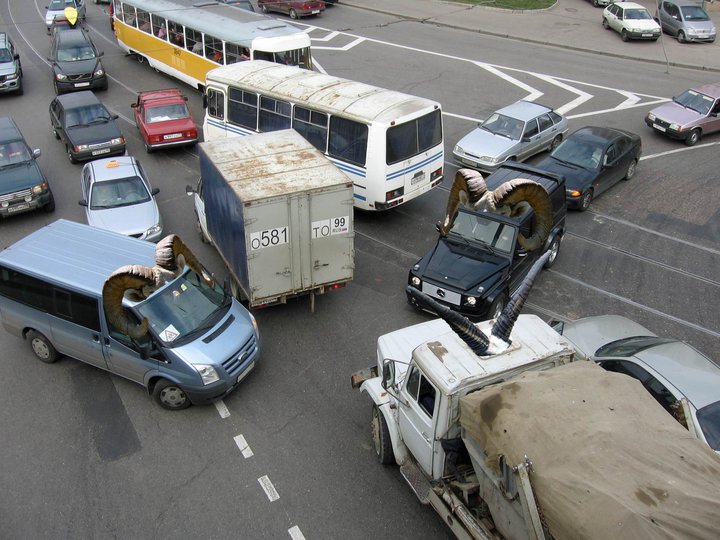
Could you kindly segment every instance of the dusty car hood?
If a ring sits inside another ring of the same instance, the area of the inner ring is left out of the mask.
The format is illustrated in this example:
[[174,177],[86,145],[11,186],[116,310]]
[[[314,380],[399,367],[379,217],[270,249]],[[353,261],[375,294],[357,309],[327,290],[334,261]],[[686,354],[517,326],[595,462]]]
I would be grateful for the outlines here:
[[520,141],[516,140],[512,140],[498,135],[495,135],[488,131],[480,128],[477,128],[465,136],[457,143],[466,153],[470,153],[478,157],[482,156],[497,157],[511,151],[515,146],[519,145]]
[[19,164],[7,166],[0,168],[0,194],[6,194],[39,185],[45,180],[35,160],[32,160]]
[[682,106],[674,102],[669,103],[666,103],[650,111],[650,114],[653,114],[657,117],[670,123],[676,123],[682,126],[695,122],[706,117],[691,109]]
[[441,238],[429,257],[423,274],[424,278],[457,290],[466,291],[473,289],[492,278],[498,279],[509,266],[509,261],[501,257],[495,256],[488,252],[483,253],[476,247],[470,247]]
[[153,198],[150,201],[116,208],[92,210],[88,208],[87,215],[88,224],[95,227],[116,232],[127,235],[142,233],[159,222],[159,214],[157,206]]
[[655,334],[633,321],[624,317],[616,315],[605,315],[584,318],[564,323],[562,335],[567,338],[580,353],[589,358],[603,345],[625,338],[639,336],[655,336]]
[[75,146],[82,144],[95,144],[108,142],[112,139],[121,137],[121,133],[114,121],[110,121],[102,124],[96,124],[85,126],[79,126],[66,129],[69,140]]

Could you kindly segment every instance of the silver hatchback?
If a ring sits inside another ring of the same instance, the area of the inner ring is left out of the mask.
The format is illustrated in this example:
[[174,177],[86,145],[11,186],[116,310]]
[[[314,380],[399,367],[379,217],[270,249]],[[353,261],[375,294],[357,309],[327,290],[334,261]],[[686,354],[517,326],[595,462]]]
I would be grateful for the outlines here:
[[453,153],[455,160],[464,166],[478,169],[487,172],[492,172],[507,160],[524,161],[533,155],[548,149],[552,150],[560,144],[568,130],[567,120],[561,115],[546,106],[526,101],[519,101],[493,113],[475,129],[460,140],[454,148]]
[[162,235],[162,223],[158,207],[154,197],[159,192],[159,188],[152,189],[138,161],[129,155],[115,158],[107,158],[89,162],[83,168],[81,178],[81,186],[83,197],[79,204],[85,207],[88,224],[95,227],[154,242],[159,240]]

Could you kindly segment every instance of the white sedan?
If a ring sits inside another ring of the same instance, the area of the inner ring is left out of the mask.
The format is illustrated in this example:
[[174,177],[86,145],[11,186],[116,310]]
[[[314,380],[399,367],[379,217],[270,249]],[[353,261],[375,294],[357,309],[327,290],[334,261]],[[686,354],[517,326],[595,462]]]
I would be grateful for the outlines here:
[[622,40],[627,41],[631,39],[657,40],[660,37],[661,29],[659,25],[652,17],[646,8],[639,4],[631,2],[612,3],[604,9],[602,23],[604,28],[608,29],[612,29],[620,33]]

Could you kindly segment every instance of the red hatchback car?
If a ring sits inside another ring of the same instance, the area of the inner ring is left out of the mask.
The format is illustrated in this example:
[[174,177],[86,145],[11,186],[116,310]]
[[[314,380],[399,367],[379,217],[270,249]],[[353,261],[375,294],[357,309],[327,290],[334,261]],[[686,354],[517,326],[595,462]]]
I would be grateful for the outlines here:
[[286,14],[295,19],[305,16],[318,15],[325,10],[325,2],[318,0],[258,0],[258,5],[264,14],[272,11]]
[[198,134],[197,127],[186,105],[187,98],[177,89],[153,90],[152,91],[140,92],[136,102],[130,105],[134,110],[136,124],[145,142],[146,151],[151,152],[156,149],[174,146],[193,145],[198,142]]

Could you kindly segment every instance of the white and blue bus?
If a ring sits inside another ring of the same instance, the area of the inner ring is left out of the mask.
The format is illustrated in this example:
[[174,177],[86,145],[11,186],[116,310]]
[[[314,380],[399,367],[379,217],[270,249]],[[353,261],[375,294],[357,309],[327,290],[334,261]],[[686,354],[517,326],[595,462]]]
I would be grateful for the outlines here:
[[204,131],[205,140],[293,128],[323,153],[354,182],[354,207],[366,210],[385,210],[406,202],[430,190],[442,181],[444,157],[441,104],[431,100],[311,71],[264,61],[247,61],[210,70],[206,76]]

